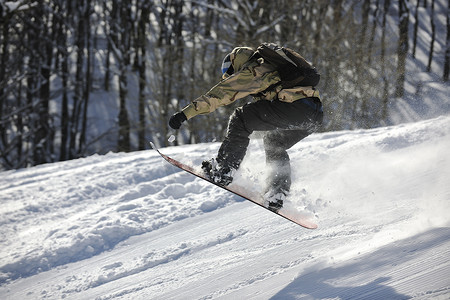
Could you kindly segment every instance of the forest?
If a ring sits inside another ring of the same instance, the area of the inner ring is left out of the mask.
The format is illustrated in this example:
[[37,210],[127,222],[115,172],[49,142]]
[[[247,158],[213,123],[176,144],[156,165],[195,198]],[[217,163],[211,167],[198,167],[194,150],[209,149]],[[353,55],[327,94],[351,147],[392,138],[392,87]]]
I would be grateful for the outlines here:
[[[167,126],[169,117],[217,83],[221,76],[220,67],[223,57],[238,45],[256,47],[263,42],[273,42],[296,50],[315,65],[321,75],[319,87],[327,118],[322,131],[378,127],[389,125],[390,105],[405,94],[405,81],[408,76],[405,63],[419,55],[425,57],[424,70],[438,74],[440,81],[449,81],[450,49],[450,2],[435,0],[280,0],[276,1],[238,0],[21,0],[0,2],[0,170],[14,169],[115,151],[124,152],[148,149],[150,139],[161,145],[169,145],[166,138],[175,133],[179,144],[219,141],[223,136],[230,113],[246,99],[210,114],[193,118],[176,133]],[[426,41],[420,41],[420,36],[427,36]]]

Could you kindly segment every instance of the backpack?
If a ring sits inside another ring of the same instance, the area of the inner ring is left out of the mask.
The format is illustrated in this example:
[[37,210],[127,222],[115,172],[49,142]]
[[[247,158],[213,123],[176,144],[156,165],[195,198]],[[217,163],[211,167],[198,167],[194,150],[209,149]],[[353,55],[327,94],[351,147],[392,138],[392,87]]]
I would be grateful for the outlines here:
[[309,63],[299,54],[290,48],[280,47],[273,43],[262,43],[257,49],[253,56],[256,58],[262,57],[267,62],[275,66],[280,76],[281,80],[280,84],[284,90],[290,88],[297,86],[316,86],[320,80],[320,75],[314,67]]

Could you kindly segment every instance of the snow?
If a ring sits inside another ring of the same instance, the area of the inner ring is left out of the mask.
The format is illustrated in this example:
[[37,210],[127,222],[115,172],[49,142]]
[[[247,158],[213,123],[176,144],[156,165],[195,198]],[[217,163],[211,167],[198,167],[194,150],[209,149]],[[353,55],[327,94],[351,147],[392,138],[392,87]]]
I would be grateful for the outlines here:
[[[112,153],[0,173],[0,299],[348,299],[450,299],[450,223],[448,218],[450,211],[450,116],[442,116],[434,119],[382,128],[314,134],[290,149],[294,183],[290,200],[292,205],[313,214],[319,226],[317,230],[308,230],[287,221],[257,206],[169,165],[153,150],[122,154]],[[254,138],[236,180],[260,188],[264,177],[264,154],[260,139]],[[220,144],[210,143],[164,148],[161,152],[197,167],[203,159],[214,156]]]

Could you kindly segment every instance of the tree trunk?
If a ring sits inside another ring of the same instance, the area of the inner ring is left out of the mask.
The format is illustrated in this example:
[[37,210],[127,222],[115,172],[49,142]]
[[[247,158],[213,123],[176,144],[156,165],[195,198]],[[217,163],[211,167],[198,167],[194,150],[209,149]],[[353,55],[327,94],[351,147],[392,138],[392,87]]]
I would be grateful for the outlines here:
[[90,16],[91,12],[90,1],[87,1],[85,5],[85,10],[83,16],[83,22],[86,44],[87,56],[86,60],[85,81],[83,87],[83,108],[81,126],[81,131],[79,136],[78,155],[79,156],[83,154],[85,150],[86,141],[87,121],[87,115],[89,102],[89,98],[91,87],[91,73],[92,75],[91,67],[92,61],[91,36],[91,29]]
[[[34,136],[35,141],[34,142],[35,147],[34,156],[34,160],[35,164],[40,164],[52,161],[51,160],[51,134],[49,110],[50,92],[50,80],[53,51],[53,46],[51,43],[53,39],[51,34],[53,30],[48,26],[53,23],[50,16],[46,12],[45,3],[39,2],[37,9],[39,15],[36,19],[36,26],[39,32],[36,37],[40,56],[38,71],[39,85],[39,100],[37,108],[38,119],[37,122],[37,130]],[[44,35],[47,39],[43,39]]]
[[[105,61],[105,66],[104,85],[105,91],[109,91],[110,80],[111,76],[110,64],[111,50],[112,52],[111,42],[108,38],[107,40],[107,47]],[[111,22],[108,22],[108,20],[105,20],[104,31],[106,35],[111,35],[110,30],[111,32]],[[106,16],[107,6],[107,1],[105,1],[104,4],[104,13]]]
[[450,1],[448,2],[447,13],[446,23],[447,31],[446,43],[445,52],[445,58],[443,76],[444,81],[448,81],[449,80],[450,66]]
[[0,69],[0,143],[1,141],[0,148],[1,153],[6,148],[8,144],[7,137],[7,133],[3,124],[4,110],[6,100],[7,96],[6,90],[7,82],[6,74],[7,68],[7,63],[9,59],[8,55],[9,35],[9,27],[10,29],[9,20],[9,15],[5,15],[2,22],[0,22],[1,29],[1,46]]
[[368,64],[370,65],[372,61],[373,55],[372,56],[374,45],[374,43],[376,35],[378,20],[378,14],[380,10],[379,8],[380,4],[380,0],[377,0],[375,6],[375,10],[374,10],[372,18],[373,18],[372,23],[370,38],[368,46],[368,50],[366,54],[366,55],[368,59]]
[[383,82],[382,106],[381,115],[381,119],[387,123],[388,116],[389,94],[389,82],[387,77],[385,64],[386,62],[385,56],[386,58],[386,29],[387,15],[389,10],[390,4],[390,0],[385,0],[384,5],[382,22],[382,26],[381,47],[381,55],[380,59],[381,63],[381,71]]
[[398,56],[397,65],[397,72],[396,91],[395,93],[396,97],[403,97],[404,93],[404,87],[406,67],[406,60],[408,49],[408,33],[409,15],[408,0],[399,0],[399,35],[397,51],[397,58]]
[[146,140],[145,136],[146,128],[146,116],[145,112],[146,102],[146,91],[145,93],[146,85],[146,26],[149,22],[150,4],[145,2],[142,4],[138,27],[137,46],[137,53],[136,57],[138,62],[139,82],[139,88],[138,111],[139,116],[138,125],[138,149],[142,150],[146,149]]
[[430,21],[431,29],[431,35],[430,48],[429,52],[427,68],[427,72],[431,72],[431,68],[433,56],[435,39],[436,33],[436,28],[434,20],[434,14],[435,0],[432,0],[431,3]]
[[78,156],[77,143],[79,134],[80,115],[82,103],[84,80],[84,63],[85,57],[84,53],[85,47],[85,28],[84,24],[82,7],[86,5],[82,3],[76,12],[78,14],[77,35],[76,44],[77,48],[75,81],[73,103],[72,111],[70,129],[69,158],[70,159],[76,158]]
[[413,42],[412,57],[415,58],[416,47],[417,43],[417,38],[419,23],[419,14],[420,0],[417,0],[416,7],[414,15],[414,25]]
[[119,128],[118,147],[118,151],[128,152],[131,151],[130,130],[130,123],[128,115],[127,103],[128,87],[128,69],[130,65],[130,38],[132,25],[131,10],[127,3],[119,3],[119,19],[120,28],[115,28],[115,30],[120,30],[120,35],[117,33],[120,38],[120,45],[116,44],[116,45],[121,51],[119,59],[120,68],[119,83],[119,96],[120,100],[118,122]]

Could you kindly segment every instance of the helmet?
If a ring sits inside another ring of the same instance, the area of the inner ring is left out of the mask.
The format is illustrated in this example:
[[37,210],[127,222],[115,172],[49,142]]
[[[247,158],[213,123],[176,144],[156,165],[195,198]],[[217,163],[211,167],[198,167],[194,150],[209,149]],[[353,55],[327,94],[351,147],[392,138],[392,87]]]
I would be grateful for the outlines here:
[[247,61],[251,58],[255,51],[255,49],[248,47],[235,47],[232,52],[226,55],[223,61],[222,66],[222,78],[224,79],[232,75],[236,72],[240,70]]

